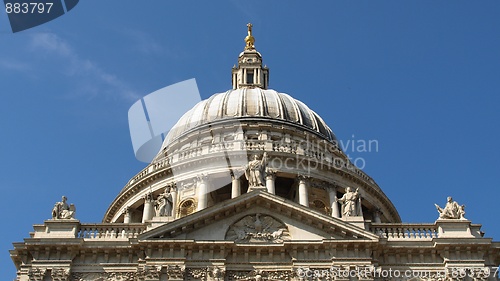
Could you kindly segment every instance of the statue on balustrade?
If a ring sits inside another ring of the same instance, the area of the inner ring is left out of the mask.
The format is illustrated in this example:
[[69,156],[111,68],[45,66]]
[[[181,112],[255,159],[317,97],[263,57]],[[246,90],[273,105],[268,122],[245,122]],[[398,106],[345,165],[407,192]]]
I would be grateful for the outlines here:
[[440,219],[466,219],[464,218],[465,212],[465,205],[460,205],[449,196],[448,198],[447,196],[447,202],[444,208],[441,208],[439,205],[435,204],[436,207],[440,215],[439,216]]
[[73,219],[76,211],[74,204],[68,205],[67,202],[67,198],[66,196],[62,196],[62,200],[59,202],[55,203],[55,204],[52,211],[52,218],[57,220],[58,219]]
[[265,151],[261,159],[259,160],[257,155],[254,155],[254,159],[249,162],[245,167],[245,175],[249,183],[249,187],[256,187],[265,186],[265,173],[267,162],[267,154]]
[[342,204],[342,216],[345,217],[354,216],[358,216],[360,215],[358,210],[360,206],[358,206],[359,198],[359,188],[358,188],[353,192],[351,187],[346,187],[346,193],[340,198],[336,200]]
[[163,193],[158,196],[155,202],[155,207],[156,216],[172,216],[173,202],[173,198],[171,192],[171,188],[173,187],[168,186]]

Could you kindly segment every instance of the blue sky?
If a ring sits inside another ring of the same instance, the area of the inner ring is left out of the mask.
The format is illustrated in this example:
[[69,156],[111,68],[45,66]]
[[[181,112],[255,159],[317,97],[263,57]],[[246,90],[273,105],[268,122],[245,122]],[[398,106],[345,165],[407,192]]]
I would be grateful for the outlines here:
[[77,218],[84,222],[100,222],[108,206],[126,182],[146,165],[135,159],[128,130],[127,111],[137,99],[160,88],[195,77],[203,99],[231,88],[230,70],[243,48],[247,21],[254,24],[255,44],[270,69],[270,88],[287,93],[302,101],[324,118],[340,140],[378,140],[378,151],[364,152],[346,151],[353,158],[363,158],[366,165],[364,169],[378,183],[395,205],[404,222],[434,222],[438,215],[433,204],[443,205],[449,195],[466,207],[466,218],[482,225],[487,237],[500,240],[498,181],[500,152],[498,148],[500,112],[500,1],[320,1],[312,3],[304,1],[133,1],[109,0],[105,1],[83,1],[69,13],[44,25],[16,34],[11,33],[5,13],[0,13],[0,93],[2,100],[0,112],[1,144],[0,189],[4,199],[2,203],[3,227],[0,249],[1,280],[12,280],[16,272],[8,253],[13,243],[28,237],[33,225],[50,218],[52,206],[64,194],[77,208]]

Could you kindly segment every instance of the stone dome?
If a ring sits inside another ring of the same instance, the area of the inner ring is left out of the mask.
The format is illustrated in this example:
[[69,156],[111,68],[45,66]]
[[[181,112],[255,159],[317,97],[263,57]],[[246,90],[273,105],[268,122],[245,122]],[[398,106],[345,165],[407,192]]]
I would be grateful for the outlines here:
[[154,199],[168,190],[174,190],[171,219],[177,219],[213,206],[221,206],[224,202],[254,191],[263,190],[273,195],[309,208],[325,215],[343,218],[336,199],[352,190],[359,190],[363,195],[352,212],[361,222],[366,219],[378,222],[401,222],[399,215],[394,206],[374,180],[352,164],[348,156],[342,151],[334,134],[321,117],[303,103],[286,94],[269,89],[269,70],[262,62],[262,55],[255,50],[254,41],[251,36],[251,24],[249,27],[245,50],[238,56],[238,64],[232,67],[232,89],[212,96],[200,102],[182,116],[168,133],[155,159],[145,168],[130,180],[107,210],[104,222],[146,222],[154,217]]
[[198,103],[190,110],[182,116],[173,128],[169,132],[163,144],[163,149],[184,134],[204,125],[209,124],[227,121],[233,121],[259,118],[272,120],[274,122],[283,122],[295,126],[300,130],[307,130],[320,136],[330,142],[336,142],[336,137],[332,131],[320,116],[303,103],[286,94],[277,92],[271,89],[251,88],[241,88],[227,91],[223,93],[214,94],[209,98]]

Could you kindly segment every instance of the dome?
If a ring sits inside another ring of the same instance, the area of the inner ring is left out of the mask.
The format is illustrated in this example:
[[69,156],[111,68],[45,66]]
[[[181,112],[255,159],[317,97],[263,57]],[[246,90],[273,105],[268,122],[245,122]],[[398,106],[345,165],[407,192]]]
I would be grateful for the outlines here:
[[166,136],[158,153],[152,163],[131,179],[110,206],[103,220],[107,222],[144,222],[154,217],[154,198],[161,198],[161,194],[172,189],[174,193],[172,219],[177,219],[219,204],[251,192],[260,190],[309,208],[322,214],[342,218],[335,198],[353,190],[362,192],[363,200],[356,203],[356,210],[350,210],[357,216],[379,222],[401,222],[400,216],[394,206],[374,180],[354,165],[339,146],[335,135],[322,118],[302,102],[286,94],[269,89],[269,70],[262,62],[262,55],[255,50],[254,41],[249,23],[245,49],[238,57],[238,64],[232,67],[232,89],[212,96],[196,104],[179,119]]
[[243,88],[226,91],[228,92],[215,94],[209,98],[196,104],[193,108],[183,115],[176,124],[169,132],[164,142],[163,149],[185,133],[193,130],[203,125],[227,121],[236,121],[244,119],[253,119],[258,118],[267,119],[279,122],[283,122],[297,127],[297,129],[310,131],[331,142],[336,142],[335,135],[320,116],[303,103],[286,94],[277,92],[269,89],[253,88]]

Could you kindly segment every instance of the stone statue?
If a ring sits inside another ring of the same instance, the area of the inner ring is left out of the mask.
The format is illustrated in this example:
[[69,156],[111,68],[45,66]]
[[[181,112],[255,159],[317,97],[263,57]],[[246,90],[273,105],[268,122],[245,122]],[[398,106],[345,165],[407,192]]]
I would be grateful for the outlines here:
[[447,202],[444,208],[439,207],[439,205],[435,204],[436,207],[439,213],[440,213],[439,218],[442,219],[466,219],[464,218],[465,212],[465,205],[460,205],[449,196],[448,198],[447,196]]
[[264,153],[261,160],[259,160],[257,155],[254,155],[254,159],[250,161],[246,167],[245,168],[245,175],[249,183],[249,187],[256,187],[265,186],[265,173],[267,162],[267,154],[265,151]]
[[57,220],[58,219],[73,219],[76,211],[74,204],[69,205],[65,202],[67,201],[67,196],[62,196],[62,201],[60,202],[55,203],[55,204],[52,211],[52,218]]
[[156,216],[172,216],[173,202],[173,198],[171,192],[171,188],[169,185],[167,188],[166,186],[164,193],[160,194],[157,198],[155,202],[155,207]]
[[357,203],[359,199],[359,188],[357,188],[355,192],[353,192],[351,187],[347,187],[346,189],[346,193],[339,199],[336,200],[342,204],[342,216],[345,217],[354,216],[358,216],[358,205]]

